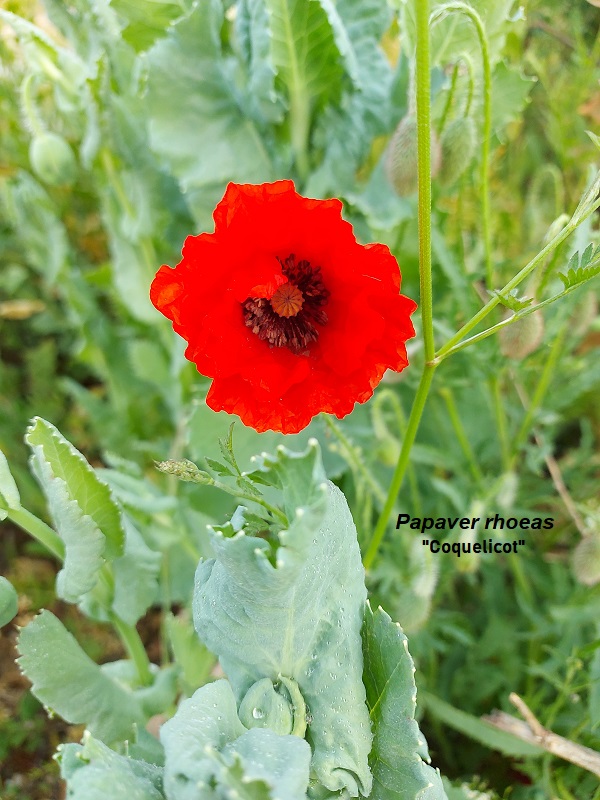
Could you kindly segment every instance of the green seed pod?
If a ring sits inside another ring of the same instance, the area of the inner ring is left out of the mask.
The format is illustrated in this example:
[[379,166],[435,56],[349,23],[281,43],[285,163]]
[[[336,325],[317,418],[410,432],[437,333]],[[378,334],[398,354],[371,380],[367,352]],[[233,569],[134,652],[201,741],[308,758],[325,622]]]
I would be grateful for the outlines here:
[[[417,121],[414,115],[403,117],[390,141],[385,163],[385,169],[388,179],[399,196],[407,196],[416,192],[418,183],[417,150]],[[441,152],[438,138],[432,129],[431,134],[431,170],[432,178],[439,171],[441,159]]]
[[75,179],[77,168],[75,157],[68,143],[59,135],[49,132],[45,132],[35,136],[30,144],[29,153],[30,164],[34,172],[40,180],[49,185],[54,186],[71,185]]
[[453,120],[444,131],[441,138],[441,159],[440,182],[444,185],[449,185],[453,183],[464,173],[471,163],[474,155],[476,143],[476,132],[474,123],[471,117],[464,117]]
[[543,341],[544,333],[544,320],[542,312],[538,310],[500,330],[499,336],[500,342],[500,350],[505,357],[521,360],[536,350]]
[[572,557],[572,565],[573,571],[578,581],[587,586],[593,586],[600,583],[600,536],[596,534],[583,537],[574,550]]

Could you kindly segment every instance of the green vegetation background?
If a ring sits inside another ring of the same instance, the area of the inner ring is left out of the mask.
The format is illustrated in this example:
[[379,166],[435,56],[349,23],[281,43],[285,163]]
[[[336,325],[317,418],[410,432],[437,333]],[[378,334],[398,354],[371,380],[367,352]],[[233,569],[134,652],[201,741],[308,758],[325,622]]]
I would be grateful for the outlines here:
[[[44,503],[27,467],[22,435],[33,414],[51,420],[98,468],[163,557],[158,609],[188,606],[195,562],[205,547],[204,525],[230,514],[231,503],[208,489],[180,485],[153,470],[154,459],[214,457],[231,420],[203,405],[208,382],[183,360],[183,345],[147,301],[149,282],[160,263],[176,264],[185,235],[212,228],[211,212],[228,180],[257,182],[292,176],[305,195],[339,195],[361,241],[385,241],[400,261],[404,294],[418,298],[416,200],[395,195],[384,174],[385,148],[397,124],[410,110],[411,4],[355,3],[356,51],[344,51],[317,3],[291,3],[294,38],[300,43],[302,87],[294,89],[283,38],[271,52],[257,2],[165,2],[4,2],[0,20],[0,439],[28,507],[44,516]],[[548,728],[600,750],[600,453],[600,333],[595,282],[553,307],[512,342],[492,338],[454,357],[438,371],[397,510],[417,516],[550,516],[556,521],[552,531],[527,535],[528,545],[519,557],[430,558],[413,534],[390,533],[369,576],[370,593],[406,629],[417,668],[420,707],[434,762],[446,776],[517,799],[600,797],[592,776],[549,757],[520,759],[495,751],[454,709],[479,717],[497,707],[509,710],[508,693],[517,691]],[[473,1],[486,24],[492,65],[491,228],[497,289],[539,250],[554,220],[576,206],[599,152],[585,132],[600,128],[600,9],[587,2],[527,1],[522,12],[512,2]],[[437,335],[444,340],[480,307],[484,273],[479,188],[482,80],[478,42],[466,23],[441,24],[433,32],[433,123],[437,130],[465,112],[470,64],[473,71],[475,146],[462,178],[447,185],[433,181],[434,310]],[[399,379],[384,379],[374,400],[332,428],[319,420],[285,444],[302,446],[314,434],[323,445],[327,472],[347,494],[364,548],[385,495],[418,379],[422,347],[418,336],[409,346],[413,367]],[[11,632],[3,632],[0,707],[0,784],[6,798],[39,797],[56,790],[56,767],[44,765],[57,741],[76,734],[59,723],[51,726],[14,671]],[[16,529],[2,527],[0,564],[21,593],[20,625],[53,600],[54,564]],[[573,252],[599,240],[593,216],[543,266],[525,293],[543,300]],[[53,605],[97,661],[118,655],[118,642],[63,604]],[[237,425],[234,446],[243,469],[252,455],[282,442],[278,434],[258,434]],[[141,626],[152,655],[160,660],[160,611],[148,613]],[[308,103],[304,143],[293,124],[294,101]],[[46,131],[58,136],[36,152],[30,148]]]

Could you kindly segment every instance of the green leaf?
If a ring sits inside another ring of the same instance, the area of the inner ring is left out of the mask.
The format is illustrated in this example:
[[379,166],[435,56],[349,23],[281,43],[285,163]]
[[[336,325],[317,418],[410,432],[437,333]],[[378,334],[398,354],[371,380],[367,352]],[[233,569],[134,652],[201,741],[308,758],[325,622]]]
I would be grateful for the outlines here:
[[240,104],[240,90],[234,83],[235,60],[223,55],[220,34],[224,19],[224,8],[220,0],[207,0],[195,5],[190,14],[171,27],[166,38],[159,41],[148,53],[148,108],[151,146],[168,164],[172,173],[178,178],[200,225],[208,228],[209,219],[206,210],[214,207],[227,181],[248,182],[261,182],[273,176],[270,156],[261,139],[254,122],[246,116]]
[[421,704],[436,718],[450,727],[484,745],[507,755],[516,757],[537,756],[543,754],[543,750],[504,731],[500,731],[489,723],[461,710],[438,698],[428,693],[423,692],[419,695]]
[[56,213],[56,205],[38,182],[28,173],[20,171],[11,181],[2,181],[0,199],[3,213],[20,243],[29,263],[51,284],[55,282],[67,264],[69,252],[68,239],[64,225]]
[[356,193],[355,173],[369,151],[374,136],[388,131],[391,125],[391,97],[393,73],[389,63],[380,46],[380,41],[390,22],[389,6],[380,0],[365,0],[359,3],[348,0],[339,0],[335,5],[331,2],[323,3],[330,17],[349,80],[338,105],[330,104],[318,120],[314,137],[316,145],[324,150],[323,161],[318,170],[311,176],[307,192],[317,195],[329,192],[339,195],[340,191]]
[[120,512],[110,493],[108,486],[102,482],[85,459],[60,433],[52,424],[38,417],[30,425],[25,438],[32,451],[32,469],[46,496],[55,527],[65,544],[65,559],[63,567],[57,578],[57,591],[60,597],[70,602],[75,602],[96,584],[98,574],[106,559],[115,559],[123,554],[125,535]]
[[503,305],[516,313],[528,307],[532,303],[533,299],[532,297],[519,297],[517,289],[513,289],[509,294],[503,294],[497,290],[492,290],[490,294],[497,297]]
[[111,0],[111,6],[125,23],[123,33],[123,39],[133,46],[137,52],[148,49],[154,42],[158,38],[165,35],[172,22],[182,15],[182,3],[178,0]]
[[525,75],[520,68],[510,68],[504,62],[500,62],[493,71],[492,78],[492,130],[502,139],[502,135],[508,124],[514,120],[521,119],[530,94],[537,80],[535,77]]
[[181,670],[183,679],[189,689],[193,691],[207,682],[216,660],[215,656],[200,642],[190,620],[170,614],[165,617],[166,630],[174,659]]
[[18,510],[21,506],[19,492],[4,453],[0,449],[0,521],[6,518],[8,509]]
[[16,591],[10,582],[4,577],[0,575],[0,628],[12,621],[18,612],[18,596]]
[[271,41],[268,10],[264,0],[239,0],[236,6],[235,31],[236,37],[248,74],[248,92],[249,96],[248,111],[251,117],[259,121],[264,119],[270,122],[279,122],[283,119],[284,107],[282,99],[275,86],[276,71],[271,54]]
[[574,288],[579,285],[600,274],[600,245],[595,248],[593,244],[589,244],[581,255],[577,251],[572,255],[568,263],[566,273],[559,273],[559,277],[563,283],[565,290]]
[[61,775],[67,782],[69,800],[105,800],[109,785],[111,800],[164,800],[162,789],[162,770],[154,765],[118,754],[99,741],[86,733],[83,740],[83,745],[73,744],[62,745],[59,749],[58,761],[61,767]]
[[150,549],[133,523],[125,516],[123,520],[126,532],[126,538],[124,554],[113,561],[114,590],[112,608],[119,617],[129,624],[134,625],[145,613],[150,606],[157,601],[159,593],[159,577],[162,557],[160,553]]
[[364,675],[368,704],[374,735],[373,746],[369,760],[373,776],[373,790],[370,796],[371,800],[446,800],[439,773],[423,761],[429,761],[426,743],[414,717],[416,705],[416,691],[413,662],[408,650],[408,640],[398,625],[380,608],[374,614],[368,604],[365,610],[363,631]]
[[75,639],[52,613],[44,610],[21,631],[18,642],[20,668],[32,683],[32,693],[48,708],[57,713],[68,722],[74,724],[84,723],[93,735],[107,742],[131,739],[135,725],[144,726],[146,719],[140,704],[134,695],[105,675],[99,666],[86,655]]
[[[318,104],[326,97],[330,97],[339,88],[342,72],[337,63],[339,56],[330,22],[321,2],[301,0],[264,0],[268,12],[271,35],[271,51],[273,62],[278,73],[286,85],[292,98],[296,95],[303,95],[310,98],[313,103]],[[335,14],[335,8],[331,8],[330,15]]]
[[[268,729],[254,728],[248,731],[238,719],[236,701],[228,681],[221,680],[198,689],[192,697],[181,704],[174,717],[162,726],[160,736],[165,748],[165,791],[170,800],[184,800],[191,797],[213,798],[234,796],[250,800],[274,800],[279,797],[288,800],[304,800],[309,777],[310,748],[307,742],[295,736],[281,736]],[[196,794],[189,794],[192,785]]]
[[203,562],[198,566],[194,599],[194,619],[197,631],[209,649],[218,654],[239,701],[254,683],[266,677],[275,683],[283,678],[295,681],[312,717],[309,735],[314,751],[311,768],[319,782],[332,791],[346,789],[351,796],[370,793],[371,777],[368,765],[371,737],[362,676],[362,654],[360,631],[366,592],[355,527],[343,494],[333,484],[326,482],[317,443],[313,440],[305,453],[298,454],[279,447],[275,457],[263,455],[251,477],[278,488],[289,523],[288,529],[279,532],[275,566],[268,560],[272,548],[266,540],[237,532],[230,523],[212,534],[212,545],[217,559]]

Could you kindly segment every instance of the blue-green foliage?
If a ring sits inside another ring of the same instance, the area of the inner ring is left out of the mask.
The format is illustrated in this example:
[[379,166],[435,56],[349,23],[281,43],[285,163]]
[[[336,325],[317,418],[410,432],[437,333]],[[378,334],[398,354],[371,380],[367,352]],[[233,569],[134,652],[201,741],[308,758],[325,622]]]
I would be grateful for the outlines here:
[[[445,796],[438,774],[422,760],[428,758],[426,745],[414,719],[416,688],[404,636],[381,610],[374,615],[366,605],[366,588],[354,524],[343,494],[325,476],[318,445],[313,439],[302,454],[278,448],[276,456],[263,455],[256,459],[256,469],[245,476],[261,501],[252,512],[241,506],[230,522],[210,534],[215,558],[200,562],[195,579],[194,622],[202,641],[219,656],[227,678],[201,687],[183,703],[160,731],[162,771],[136,757],[120,756],[89,736],[83,746],[69,745],[62,749],[62,769],[72,798],[97,800],[102,782],[117,781],[139,800],[223,800],[235,796],[252,800],[302,800],[333,797],[370,797],[374,800],[442,800]],[[33,682],[37,696],[72,721],[84,721],[95,737],[118,746],[118,740],[133,739],[149,715],[169,705],[173,678],[164,669],[148,689],[132,686],[126,663],[101,669],[88,659],[54,616],[44,611],[20,636],[21,666]]]

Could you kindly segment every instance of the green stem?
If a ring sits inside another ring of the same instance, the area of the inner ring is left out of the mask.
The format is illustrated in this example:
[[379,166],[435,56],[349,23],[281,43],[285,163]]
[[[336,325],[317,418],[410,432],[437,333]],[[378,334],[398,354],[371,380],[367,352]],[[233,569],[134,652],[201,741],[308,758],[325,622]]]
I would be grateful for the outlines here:
[[504,295],[509,293],[531,274],[542,261],[552,252],[586,219],[600,206],[600,200],[597,200],[580,213],[580,205],[566,226],[521,270],[482,308],[466,323],[438,350],[432,363],[436,365],[440,363],[470,331],[483,321],[500,302],[498,294]]
[[65,556],[65,549],[63,541],[55,531],[44,522],[30,512],[23,508],[17,510],[13,509],[7,509],[7,515],[8,519],[15,523],[48,549],[58,560],[63,561]]
[[430,92],[429,13],[429,0],[416,0],[416,31],[417,35],[416,64],[417,133],[418,181],[418,216],[421,314],[424,344],[425,362],[431,361],[435,354],[433,319],[432,265],[431,254],[431,160],[430,145],[431,139]]
[[449,90],[447,94],[446,101],[439,123],[438,133],[440,137],[442,133],[443,133],[453,101],[456,90],[459,70],[459,61],[454,66]]
[[130,658],[134,663],[137,671],[140,684],[146,686],[151,685],[153,681],[149,659],[136,627],[125,622],[116,614],[110,613],[110,620],[118,634]]
[[286,527],[289,523],[287,516],[278,508],[270,504],[260,496],[256,496],[252,494],[246,493],[235,487],[231,487],[219,481],[213,479],[211,483],[207,483],[204,485],[210,485],[227,493],[239,499],[246,500],[256,503],[262,506],[281,522]]
[[387,525],[409,464],[410,453],[416,436],[423,411],[432,382],[435,366],[426,365],[424,369],[410,415],[399,458],[390,486],[386,501],[374,531],[373,536],[364,558],[364,565],[367,570],[371,567],[383,539]]
[[563,344],[569,329],[572,323],[569,319],[562,326],[552,345],[551,350],[531,400],[525,416],[513,444],[512,466],[516,461],[520,450],[531,428],[534,416],[539,406],[546,395],[551,378],[559,358],[563,350]]
[[479,484],[483,482],[483,474],[478,464],[459,416],[453,394],[449,388],[443,387],[440,391],[443,398],[458,442],[466,459],[473,477],[475,481]]
[[418,188],[418,217],[421,313],[424,346],[425,362],[420,382],[410,414],[399,457],[384,506],[378,520],[364,559],[365,569],[369,569],[375,558],[384,536],[386,528],[409,463],[410,454],[432,382],[435,365],[431,365],[435,355],[433,320],[432,264],[431,255],[431,168],[430,145],[431,140],[430,97],[429,4],[429,0],[415,0],[416,20],[416,77]]
[[475,9],[465,3],[459,2],[452,2],[442,6],[432,14],[431,22],[432,26],[451,12],[457,12],[465,15],[472,23],[476,31],[480,46],[483,71],[483,128],[481,154],[481,178],[480,176],[482,226],[487,285],[490,289],[493,284],[493,274],[490,219],[489,186],[489,160],[492,116],[491,111],[491,74],[489,50],[485,29],[481,18]]

